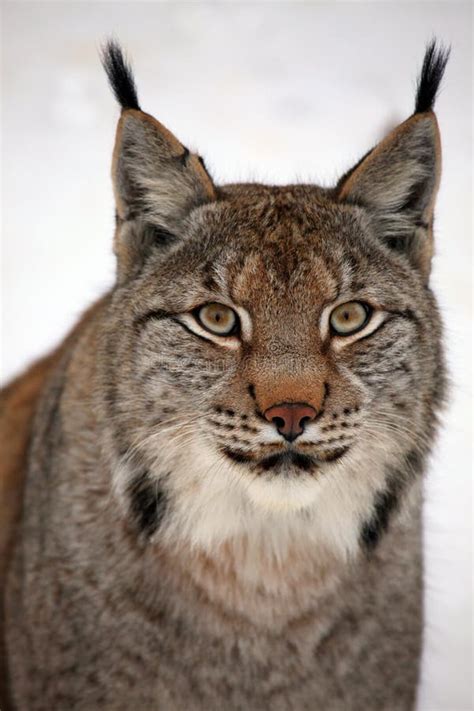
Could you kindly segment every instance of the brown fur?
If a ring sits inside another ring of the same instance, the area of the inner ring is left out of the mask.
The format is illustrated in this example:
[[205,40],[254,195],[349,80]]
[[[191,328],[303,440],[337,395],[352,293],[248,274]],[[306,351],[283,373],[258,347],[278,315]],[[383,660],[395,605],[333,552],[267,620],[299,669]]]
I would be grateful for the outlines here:
[[63,353],[75,339],[85,325],[92,319],[104,300],[102,300],[88,309],[65,341],[50,354],[34,363],[2,389],[0,396],[0,449],[2,453],[0,461],[0,602],[1,606],[0,623],[0,708],[7,708],[8,694],[4,642],[3,595],[12,545],[17,534],[16,529],[20,519],[28,451],[34,417],[39,399],[52,373],[60,361]]
[[6,676],[6,667],[4,643],[3,595],[5,577],[12,543],[14,539],[21,507],[28,441],[31,430],[31,424],[38,398],[45,381],[56,359],[54,355],[45,358],[31,366],[25,373],[14,380],[2,393],[0,416],[0,449],[1,453],[0,468],[0,599],[1,606],[0,623],[0,708],[5,708],[7,701]]

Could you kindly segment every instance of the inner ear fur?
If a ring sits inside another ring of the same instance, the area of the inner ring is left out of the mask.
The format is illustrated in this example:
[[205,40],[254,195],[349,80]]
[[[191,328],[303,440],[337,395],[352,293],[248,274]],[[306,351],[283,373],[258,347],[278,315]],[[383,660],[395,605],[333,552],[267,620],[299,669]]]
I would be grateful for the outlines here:
[[338,200],[366,207],[374,220],[376,229],[382,240],[390,247],[406,255],[413,265],[428,279],[433,249],[433,216],[435,200],[439,185],[441,169],[441,149],[439,129],[435,115],[432,111],[415,114],[396,128],[339,181],[336,190]]
[[133,243],[130,236],[137,233],[142,225],[147,227],[149,237],[151,225],[162,233],[170,235],[177,235],[183,220],[193,208],[215,199],[216,195],[214,185],[200,157],[190,152],[171,132],[151,115],[136,109],[124,109],[118,123],[112,165],[112,176],[116,207],[117,225],[115,249],[119,257],[125,250],[124,261],[128,261],[137,257],[137,247],[149,245],[150,239],[139,240]]

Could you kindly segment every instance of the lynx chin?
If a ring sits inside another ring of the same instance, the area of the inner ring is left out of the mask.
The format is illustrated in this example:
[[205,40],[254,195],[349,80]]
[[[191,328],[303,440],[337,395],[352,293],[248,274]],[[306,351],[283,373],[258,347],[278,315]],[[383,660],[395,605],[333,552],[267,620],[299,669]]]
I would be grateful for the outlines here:
[[102,62],[121,110],[111,166],[116,212],[116,280],[108,294],[91,306],[61,344],[2,389],[0,485],[1,711],[264,711],[409,711],[415,704],[423,626],[421,521],[422,479],[445,393],[440,317],[429,283],[433,246],[433,216],[441,164],[440,136],[433,106],[449,53],[433,41],[427,48],[417,86],[414,112],[328,189],[311,184],[266,185],[255,183],[216,185],[202,160],[140,106],[132,71],[116,41],[103,47]]

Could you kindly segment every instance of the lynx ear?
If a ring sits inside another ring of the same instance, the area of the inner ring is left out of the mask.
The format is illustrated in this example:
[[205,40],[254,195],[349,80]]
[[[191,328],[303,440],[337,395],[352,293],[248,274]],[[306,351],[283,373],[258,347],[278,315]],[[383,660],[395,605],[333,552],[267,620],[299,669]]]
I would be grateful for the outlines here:
[[437,92],[449,55],[449,51],[437,49],[433,41],[426,52],[417,92],[415,112],[410,118],[395,129],[351,170],[342,177],[336,188],[339,200],[361,205],[366,208],[372,216],[378,233],[387,246],[406,255],[413,265],[428,279],[433,248],[433,216],[435,200],[440,178],[441,164],[440,136],[436,117],[432,110]]
[[103,49],[102,60],[114,93],[122,108],[122,113],[118,124],[113,158],[112,171],[117,217],[116,252],[125,261],[134,260],[150,247],[150,242],[167,241],[177,237],[183,220],[193,208],[215,199],[215,188],[201,158],[188,150],[173,134],[154,118],[140,109],[135,85],[130,66],[126,62],[119,46],[111,40]]

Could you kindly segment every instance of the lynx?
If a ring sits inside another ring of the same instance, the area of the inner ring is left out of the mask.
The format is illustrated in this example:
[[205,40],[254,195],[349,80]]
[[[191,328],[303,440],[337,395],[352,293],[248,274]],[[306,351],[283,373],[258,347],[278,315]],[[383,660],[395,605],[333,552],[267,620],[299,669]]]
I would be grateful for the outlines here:
[[1,708],[19,711],[221,711],[406,711],[415,707],[423,626],[421,520],[423,474],[445,392],[440,320],[429,282],[433,245],[433,213],[440,177],[440,137],[433,106],[449,53],[434,42],[428,46],[418,82],[414,112],[332,186],[239,184],[216,185],[200,156],[189,151],[169,130],[140,108],[131,67],[116,42],[106,44],[102,61],[121,109],[112,164],[116,214],[116,281],[108,293],[91,307],[60,346],[5,387],[2,394],[0,483],[3,679]]

